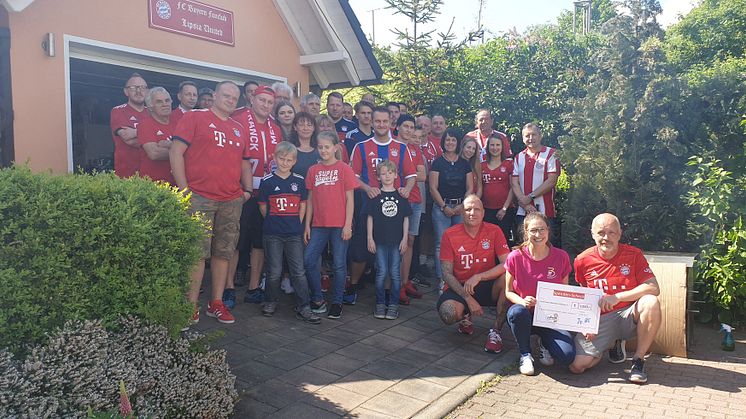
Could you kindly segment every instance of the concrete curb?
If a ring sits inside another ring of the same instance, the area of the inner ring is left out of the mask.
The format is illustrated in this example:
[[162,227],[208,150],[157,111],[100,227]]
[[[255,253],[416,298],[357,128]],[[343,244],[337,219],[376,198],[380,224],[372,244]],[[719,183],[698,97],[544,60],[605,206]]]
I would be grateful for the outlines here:
[[503,353],[496,359],[484,367],[477,373],[468,378],[456,387],[448,391],[435,401],[424,408],[411,417],[414,419],[439,419],[445,417],[471,397],[476,394],[483,382],[487,382],[493,379],[507,366],[515,363],[516,357],[516,349],[510,349]]

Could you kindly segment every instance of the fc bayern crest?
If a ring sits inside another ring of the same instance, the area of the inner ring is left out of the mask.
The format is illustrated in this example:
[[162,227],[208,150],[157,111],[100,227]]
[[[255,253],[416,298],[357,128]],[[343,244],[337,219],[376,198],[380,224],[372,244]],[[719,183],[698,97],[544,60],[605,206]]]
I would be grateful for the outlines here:
[[392,157],[397,157],[398,155],[398,151],[394,149],[393,148],[390,152]]
[[489,249],[490,247],[490,241],[487,239],[483,239],[481,243],[481,247],[485,250]]
[[505,167],[500,167],[500,172],[505,173],[507,171]]
[[623,275],[627,276],[629,275],[631,271],[630,266],[626,264],[622,264],[620,267],[620,271]]
[[233,131],[235,135],[235,136],[240,138],[241,134],[240,136],[240,130],[239,130],[236,128],[234,128]]
[[298,184],[296,183],[292,183],[290,187],[293,192],[297,192],[298,190]]
[[165,0],[159,0],[156,4],[156,8],[157,14],[161,19],[166,20],[170,19],[171,15],[172,15],[171,10],[170,4]]

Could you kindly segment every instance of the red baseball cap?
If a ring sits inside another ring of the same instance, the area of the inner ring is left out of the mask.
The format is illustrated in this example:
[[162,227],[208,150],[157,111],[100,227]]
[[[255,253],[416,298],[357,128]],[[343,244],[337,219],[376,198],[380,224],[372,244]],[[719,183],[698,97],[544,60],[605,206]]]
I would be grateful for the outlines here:
[[273,97],[274,99],[275,95],[275,94],[274,90],[270,87],[265,85],[264,85],[257,87],[257,88],[252,95],[256,96],[260,94],[267,94]]

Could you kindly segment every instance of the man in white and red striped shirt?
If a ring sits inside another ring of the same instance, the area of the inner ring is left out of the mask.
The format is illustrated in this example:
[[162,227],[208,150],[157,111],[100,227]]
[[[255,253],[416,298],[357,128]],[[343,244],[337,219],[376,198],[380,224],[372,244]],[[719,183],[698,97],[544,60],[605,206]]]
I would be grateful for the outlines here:
[[516,220],[518,226],[522,226],[523,220],[527,213],[538,211],[546,215],[552,223],[556,216],[554,200],[555,188],[561,169],[556,149],[541,145],[542,136],[540,127],[533,123],[528,123],[523,127],[522,136],[526,148],[514,157],[514,168],[511,180],[512,189],[519,203]]

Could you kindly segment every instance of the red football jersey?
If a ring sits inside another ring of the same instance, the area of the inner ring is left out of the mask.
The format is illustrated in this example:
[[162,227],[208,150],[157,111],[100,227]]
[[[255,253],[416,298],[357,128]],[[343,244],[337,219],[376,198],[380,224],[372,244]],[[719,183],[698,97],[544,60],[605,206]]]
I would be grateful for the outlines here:
[[[407,149],[410,154],[412,161],[415,166],[415,171],[417,166],[426,166],[423,154],[419,146],[413,145],[407,145]],[[423,202],[419,187],[418,187],[416,183],[410,194],[408,201],[411,203],[421,203]]]
[[384,160],[390,160],[396,164],[398,169],[398,176],[395,183],[396,188],[400,187],[408,178],[416,176],[416,168],[412,160],[405,144],[392,139],[387,143],[380,143],[375,140],[375,137],[356,144],[351,158],[353,170],[362,182],[372,187],[379,187],[380,185],[376,170],[378,163]]
[[138,111],[126,103],[112,108],[110,115],[110,125],[115,148],[114,157],[114,167],[116,175],[123,178],[129,177],[135,175],[139,169],[140,159],[140,151],[138,147],[133,147],[126,144],[115,132],[117,129],[127,127],[137,129],[139,123],[150,117],[146,108],[141,111]]
[[277,144],[283,141],[282,130],[272,118],[268,118],[265,123],[259,123],[251,108],[245,108],[240,112],[234,113],[232,117],[242,125],[248,137],[248,145],[252,167],[253,179],[253,187],[254,191],[258,191],[262,178],[272,172],[273,166],[273,155]]
[[189,188],[197,194],[216,201],[226,201],[234,199],[242,195],[243,191],[241,182],[242,159],[250,159],[247,137],[240,123],[232,119],[222,120],[209,109],[199,109],[185,114],[177,126],[173,136],[173,140],[181,141],[189,146],[184,155],[186,175]]
[[[554,148],[544,146],[536,155],[529,155],[526,148],[514,158],[514,168],[512,176],[519,177],[519,181],[521,189],[525,195],[528,195],[542,184],[548,178],[549,174],[559,174],[561,171],[560,163]],[[550,218],[556,217],[554,201],[554,196],[555,188],[534,199],[534,205],[540,213],[541,212]],[[522,207],[518,207],[517,215],[525,215],[525,211]]]
[[[512,149],[511,151],[510,141],[506,134],[493,129],[492,134],[498,137],[502,140],[503,151],[502,152],[502,158],[507,159],[513,156]],[[487,141],[489,137],[483,136],[478,129],[465,134],[464,138],[473,138],[477,140],[478,145],[482,148],[483,152],[482,151],[483,157],[486,152]]]
[[[641,250],[635,247],[625,244],[619,244],[619,249],[616,255],[610,260],[606,260],[599,254],[596,246],[591,247],[577,256],[574,263],[576,280],[581,286],[600,289],[604,290],[605,294],[612,295],[622,291],[628,291],[649,280],[655,276]],[[611,310],[613,311],[630,306],[634,302],[620,302]]]
[[355,189],[358,185],[358,181],[351,167],[343,162],[339,161],[329,166],[320,163],[313,165],[309,170],[305,179],[307,190],[312,193],[311,201],[314,209],[312,223],[312,227],[325,227],[342,228],[345,222],[346,210],[346,192]]
[[476,237],[472,237],[466,232],[464,224],[458,224],[447,229],[443,234],[440,251],[440,260],[451,262],[453,266],[454,276],[462,284],[475,274],[484,272],[498,265],[500,256],[507,256],[510,250],[500,227],[489,223],[482,223]]
[[190,111],[185,109],[180,106],[177,106],[172,112],[170,118],[170,120],[175,122],[177,125],[180,120],[186,113]]
[[499,209],[503,207],[508,197],[511,187],[510,180],[513,170],[513,162],[510,160],[505,160],[501,162],[501,165],[492,170],[486,161],[481,163],[483,188],[482,197],[484,208],[493,209]]
[[[163,124],[150,117],[141,122],[137,129],[138,141],[141,146],[140,152],[140,176],[149,177],[153,180],[159,180],[168,182],[173,185],[176,185],[172,175],[169,160],[151,160],[142,147],[142,145],[149,143],[157,143],[164,140],[170,140],[172,135],[176,128],[177,122],[171,117],[168,124]],[[172,115],[178,112],[174,111]]]

